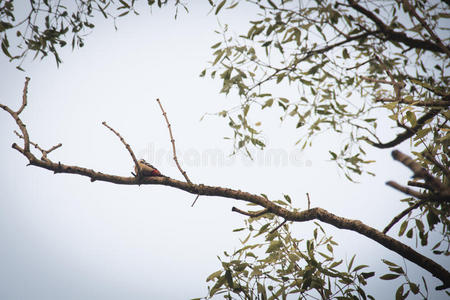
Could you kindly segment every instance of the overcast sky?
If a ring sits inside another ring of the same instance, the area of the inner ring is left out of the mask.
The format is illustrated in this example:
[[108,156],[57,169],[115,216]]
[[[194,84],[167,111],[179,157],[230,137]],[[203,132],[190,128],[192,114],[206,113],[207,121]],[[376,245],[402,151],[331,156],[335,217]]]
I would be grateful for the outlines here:
[[[200,122],[202,115],[232,107],[237,97],[219,94],[220,82],[198,77],[212,56],[211,46],[221,39],[213,31],[218,28],[218,19],[208,12],[207,5],[199,5],[174,20],[172,9],[155,10],[151,15],[144,9],[140,16],[121,19],[116,32],[111,21],[97,18],[95,31],[87,37],[85,47],[72,53],[69,49],[62,51],[63,64],[58,68],[50,57],[42,62],[29,60],[23,66],[27,72],[18,71],[4,56],[0,56],[0,102],[15,108],[19,107],[25,75],[30,77],[28,105],[22,116],[32,140],[45,148],[61,142],[63,146],[49,156],[52,160],[91,168],[113,174],[128,176],[134,167],[131,158],[116,136],[100,124],[103,120],[120,132],[138,155],[152,162],[166,175],[183,180],[173,162],[167,128],[155,99],[160,98],[171,122],[181,163],[194,182],[266,194],[274,200],[289,194],[297,207],[306,208],[306,191],[311,194],[312,206],[318,206],[344,217],[358,219],[380,230],[405,206],[399,203],[404,196],[383,184],[392,178],[404,184],[411,174],[390,157],[389,151],[374,152],[376,177],[362,177],[359,184],[349,183],[329,158],[328,149],[337,149],[339,137],[324,135],[314,140],[313,147],[302,151],[293,144],[302,133],[293,130],[292,124],[279,122],[278,116],[266,114],[262,120],[268,130],[263,134],[268,149],[256,153],[253,163],[241,155],[230,157],[233,145],[222,137],[232,135],[224,119],[209,116]],[[0,189],[0,299],[185,299],[207,295],[205,277],[221,267],[216,256],[240,247],[239,234],[231,230],[242,226],[244,217],[231,212],[231,206],[246,207],[243,203],[216,197],[200,197],[195,207],[189,207],[196,196],[165,186],[121,186],[99,182],[91,183],[86,177],[56,174],[34,167],[26,167],[27,160],[10,146],[19,139],[12,132],[17,128],[10,116],[0,111]],[[373,242],[352,232],[343,232],[325,224],[324,228],[340,243],[338,254],[346,260],[357,254],[357,263],[370,265],[379,277],[387,271],[379,259],[389,259],[403,266],[404,260]],[[371,279],[369,291],[381,299],[392,298],[397,284]],[[251,11],[238,12],[221,16],[221,22],[230,22],[243,29]],[[431,291],[435,283],[426,272],[406,261],[413,282],[421,283],[420,276],[426,276]],[[299,223],[291,226],[299,238],[312,238],[311,223]],[[395,237],[399,226],[390,231]],[[285,159],[280,161],[274,159],[277,155]]]

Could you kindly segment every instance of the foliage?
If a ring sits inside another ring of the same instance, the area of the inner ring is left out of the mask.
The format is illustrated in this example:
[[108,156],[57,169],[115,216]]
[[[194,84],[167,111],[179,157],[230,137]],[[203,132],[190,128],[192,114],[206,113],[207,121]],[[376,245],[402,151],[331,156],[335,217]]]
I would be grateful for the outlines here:
[[[248,31],[236,36],[230,33],[227,24],[220,29],[221,41],[213,45],[214,59],[207,70],[212,78],[219,76],[223,84],[221,92],[226,94],[235,91],[241,99],[240,109],[219,112],[220,116],[227,118],[233,131],[237,149],[253,146],[265,147],[257,138],[260,133],[250,121],[249,112],[271,108],[282,120],[294,118],[299,135],[296,141],[303,148],[309,144],[313,135],[330,130],[342,136],[346,142],[342,149],[330,150],[331,159],[337,162],[349,179],[366,171],[364,166],[373,162],[365,157],[367,144],[382,148],[390,146],[380,141],[389,118],[397,128],[394,132],[416,128],[413,137],[413,150],[425,167],[434,167],[424,156],[425,151],[448,165],[449,128],[447,123],[450,114],[437,103],[443,99],[449,100],[447,67],[450,50],[439,49],[431,40],[427,29],[410,15],[402,1],[368,1],[364,8],[355,1],[344,3],[333,1],[250,1],[244,1],[253,5],[259,12],[259,18],[250,22]],[[445,36],[445,20],[450,17],[445,11],[447,4],[437,1],[415,1],[414,9],[426,20],[429,29]],[[222,6],[235,9],[236,1],[217,1],[217,10]],[[429,113],[434,109],[440,109],[436,115],[419,123],[421,115]],[[383,22],[387,29],[380,28],[376,21]],[[422,39],[431,43],[417,43]],[[437,167],[434,172],[442,173]]]
[[[40,56],[43,60],[50,52],[54,57],[58,66],[62,62],[58,51],[70,42],[72,49],[84,47],[84,38],[96,27],[93,21],[96,16],[101,15],[106,19],[111,17],[115,22],[117,18],[126,16],[131,12],[138,16],[135,0],[78,0],[66,2],[55,0],[34,0],[28,1],[27,13],[22,16],[21,11],[17,11],[17,1],[7,0],[0,2],[0,32],[1,48],[4,54],[12,61],[19,60],[18,67],[22,71],[21,65],[29,52],[34,53],[34,58]],[[149,7],[156,6],[161,7],[167,4],[168,0],[147,0]],[[10,44],[8,33],[17,37],[19,41],[15,46]],[[176,0],[175,4],[177,11],[175,16],[177,15],[179,6],[186,7],[180,0]]]
[[367,279],[374,276],[374,272],[369,272],[366,265],[355,265],[355,255],[344,265],[342,260],[337,260],[334,255],[334,248],[338,245],[331,237],[327,236],[323,228],[317,222],[311,238],[306,240],[293,237],[290,228],[290,224],[280,221],[279,217],[270,214],[246,220],[244,228],[238,228],[233,231],[243,233],[242,247],[230,254],[224,252],[225,261],[221,259],[222,269],[211,274],[207,279],[210,284],[208,299],[221,294],[225,299],[285,299],[291,295],[295,295],[298,299],[314,298],[329,299],[333,298],[342,299],[375,299],[371,296],[366,294],[363,288],[367,283]]
[[[312,136],[329,130],[339,135],[345,143],[341,149],[330,149],[331,160],[336,161],[350,181],[365,172],[372,175],[366,165],[375,162],[366,155],[366,149],[371,146],[382,149],[394,147],[410,139],[411,150],[418,162],[448,186],[450,132],[449,119],[450,92],[448,70],[450,54],[448,27],[448,4],[441,1],[342,1],[223,1],[215,1],[217,14],[223,8],[234,9],[243,2],[258,11],[258,18],[249,21],[248,31],[234,34],[228,25],[223,25],[218,32],[221,40],[213,45],[213,59],[209,67],[202,72],[200,76],[218,77],[222,82],[221,93],[237,95],[241,101],[234,109],[219,112],[218,115],[227,119],[232,130],[236,152],[242,149],[248,154],[250,147],[266,147],[259,137],[263,129],[256,130],[260,122],[250,122],[263,110],[272,110],[274,115],[279,115],[281,121],[294,118],[299,135],[295,141],[302,148],[312,144]],[[426,201],[411,197],[403,200],[412,208],[401,225],[398,235],[416,239],[423,246],[427,246],[430,232],[438,232],[442,237],[431,247],[434,254],[449,255],[449,201]],[[415,294],[419,293],[418,285],[410,282],[403,270],[392,263],[389,269],[405,277],[406,282],[398,287],[396,299],[404,299],[411,290]],[[410,185],[424,188],[425,193],[433,194],[433,190],[413,180]],[[389,126],[394,127],[389,135],[384,134]],[[380,279],[394,279],[392,275],[387,274]]]
[[[227,24],[220,29],[221,41],[213,45],[214,59],[209,67],[201,75],[219,76],[223,84],[221,92],[227,94],[233,91],[242,99],[239,108],[220,112],[220,116],[228,118],[238,149],[254,145],[264,147],[258,140],[259,131],[249,122],[252,111],[271,109],[283,119],[294,118],[296,122],[300,138],[296,141],[302,148],[310,144],[312,135],[330,130],[340,135],[346,142],[342,149],[330,149],[331,159],[337,162],[350,180],[366,171],[364,165],[372,163],[364,149],[369,145],[379,148],[391,148],[410,138],[412,152],[421,164],[448,185],[448,178],[443,172],[449,168],[450,114],[448,109],[450,98],[448,68],[450,53],[448,30],[444,24],[449,19],[448,4],[440,1],[414,1],[413,5],[406,1],[369,1],[359,5],[357,1],[312,1],[307,3],[295,1],[249,1],[259,12],[259,19],[250,21],[248,31],[237,36],[231,34]],[[448,202],[424,202],[417,214],[404,221],[399,234],[403,235],[409,224],[415,224],[405,234],[410,239],[416,233],[424,247],[427,243],[430,230],[441,230],[442,240],[433,246],[435,254],[449,254]],[[381,142],[388,123],[395,128],[393,133],[397,135],[389,142]],[[409,198],[404,201],[414,206],[419,199]],[[216,1],[217,6],[227,6],[226,1]],[[228,7],[235,9],[234,1]],[[292,94],[292,88],[300,92]]]

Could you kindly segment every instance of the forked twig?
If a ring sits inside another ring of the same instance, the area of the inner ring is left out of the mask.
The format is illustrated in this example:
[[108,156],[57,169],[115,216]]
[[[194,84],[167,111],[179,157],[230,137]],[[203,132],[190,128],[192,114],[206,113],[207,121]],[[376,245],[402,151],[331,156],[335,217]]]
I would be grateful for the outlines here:
[[141,173],[141,168],[130,146],[124,139],[120,134],[111,127],[104,121],[101,123],[110,130],[118,137],[119,137],[120,141],[123,143],[130,154],[135,164],[138,174],[135,174],[139,176]]
[[[42,154],[42,159],[44,160],[48,160],[47,156],[48,154],[62,146],[62,144],[60,143],[54,146],[47,150],[42,149],[38,144],[31,141],[30,140],[30,144],[40,151]],[[23,135],[19,134],[15,129],[14,132],[19,138],[24,139]]]
[[414,173],[414,177],[417,178],[423,179],[426,183],[411,181],[407,182],[409,186],[414,186],[426,189],[434,193],[434,195],[420,192],[401,185],[393,181],[388,181],[386,184],[399,191],[421,200],[406,209],[399,214],[387,225],[383,231],[386,234],[390,228],[391,228],[406,215],[415,209],[430,201],[443,201],[449,202],[450,196],[450,189],[432,175],[418,163],[414,161],[411,157],[395,149],[392,153],[393,158],[409,168]]
[[175,140],[174,140],[171,128],[171,124],[170,124],[166,113],[163,108],[159,99],[159,98],[156,99],[161,109],[163,117],[164,115],[169,132],[171,140],[173,152],[173,158],[179,170],[184,177],[188,183],[192,184],[192,183],[187,175],[186,171],[183,170],[180,165],[178,161],[176,153]]

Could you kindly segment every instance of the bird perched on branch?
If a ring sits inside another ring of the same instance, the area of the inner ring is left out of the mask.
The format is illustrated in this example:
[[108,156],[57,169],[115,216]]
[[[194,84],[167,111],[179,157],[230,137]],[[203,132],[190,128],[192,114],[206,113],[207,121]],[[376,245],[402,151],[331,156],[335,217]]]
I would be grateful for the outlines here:
[[[156,176],[163,176],[158,169],[157,169],[152,165],[147,162],[143,159],[140,159],[138,162],[139,165],[141,170],[141,175],[145,177]],[[135,166],[135,171],[137,175],[138,173],[137,166]]]

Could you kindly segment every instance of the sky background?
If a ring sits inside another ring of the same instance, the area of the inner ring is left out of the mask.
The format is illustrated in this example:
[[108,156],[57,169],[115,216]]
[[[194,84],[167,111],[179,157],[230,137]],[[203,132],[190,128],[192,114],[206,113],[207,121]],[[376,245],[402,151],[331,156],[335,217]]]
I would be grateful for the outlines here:
[[[241,155],[230,157],[233,145],[222,137],[232,134],[224,119],[208,116],[200,121],[204,113],[213,113],[235,105],[238,97],[219,94],[220,82],[198,77],[213,56],[210,46],[221,40],[214,30],[218,28],[218,17],[208,13],[207,5],[191,5],[189,14],[181,13],[175,21],[172,8],[139,11],[142,15],[120,19],[116,32],[111,20],[95,19],[96,28],[86,39],[86,46],[72,53],[69,48],[61,52],[63,61],[58,69],[52,58],[42,61],[29,59],[23,66],[27,72],[18,71],[4,56],[0,56],[0,102],[16,109],[20,104],[25,75],[30,77],[28,105],[21,115],[33,140],[45,149],[61,142],[63,146],[50,155],[51,160],[92,168],[105,173],[128,176],[134,167],[128,153],[115,135],[100,124],[105,121],[122,134],[138,156],[147,159],[170,177],[183,179],[172,160],[171,145],[166,125],[155,99],[160,98],[171,122],[180,161],[193,182],[239,189],[258,194],[264,193],[274,200],[289,194],[297,207],[306,208],[306,192],[310,193],[313,207],[318,206],[340,216],[360,220],[380,230],[405,206],[399,203],[404,196],[383,184],[391,178],[405,184],[411,173],[391,159],[389,150],[369,153],[378,162],[371,170],[377,173],[377,177],[363,176],[359,184],[349,183],[329,157],[328,150],[337,149],[341,142],[337,136],[324,135],[315,139],[312,147],[302,151],[294,145],[301,133],[288,123],[280,123],[277,115],[260,115],[265,126],[264,139],[268,148],[256,153],[253,162]],[[86,177],[56,174],[34,167],[26,167],[27,160],[10,146],[19,139],[13,133],[17,126],[8,114],[0,111],[0,266],[0,299],[186,299],[205,296],[207,291],[206,277],[221,267],[216,256],[240,247],[239,234],[231,231],[243,225],[244,216],[231,212],[231,206],[245,208],[244,203],[217,197],[200,197],[195,207],[189,207],[196,196],[165,186],[123,186],[99,182],[91,183]],[[322,224],[338,243],[337,256],[349,260],[355,253],[357,264],[369,264],[379,277],[388,271],[379,260],[385,258],[407,267],[413,282],[420,283],[420,275],[427,277],[430,292],[436,283],[428,274],[367,238]],[[399,281],[387,282],[371,279],[368,291],[381,299],[392,298]],[[220,18],[221,23],[232,23],[234,31],[245,27],[252,10],[244,9],[224,13]],[[312,238],[311,223],[295,223],[292,228],[298,238]],[[283,155],[288,158],[283,164],[274,159],[275,155]],[[397,225],[389,233],[395,237],[398,230]],[[398,149],[408,150],[406,143]],[[214,153],[220,160],[210,159]]]

